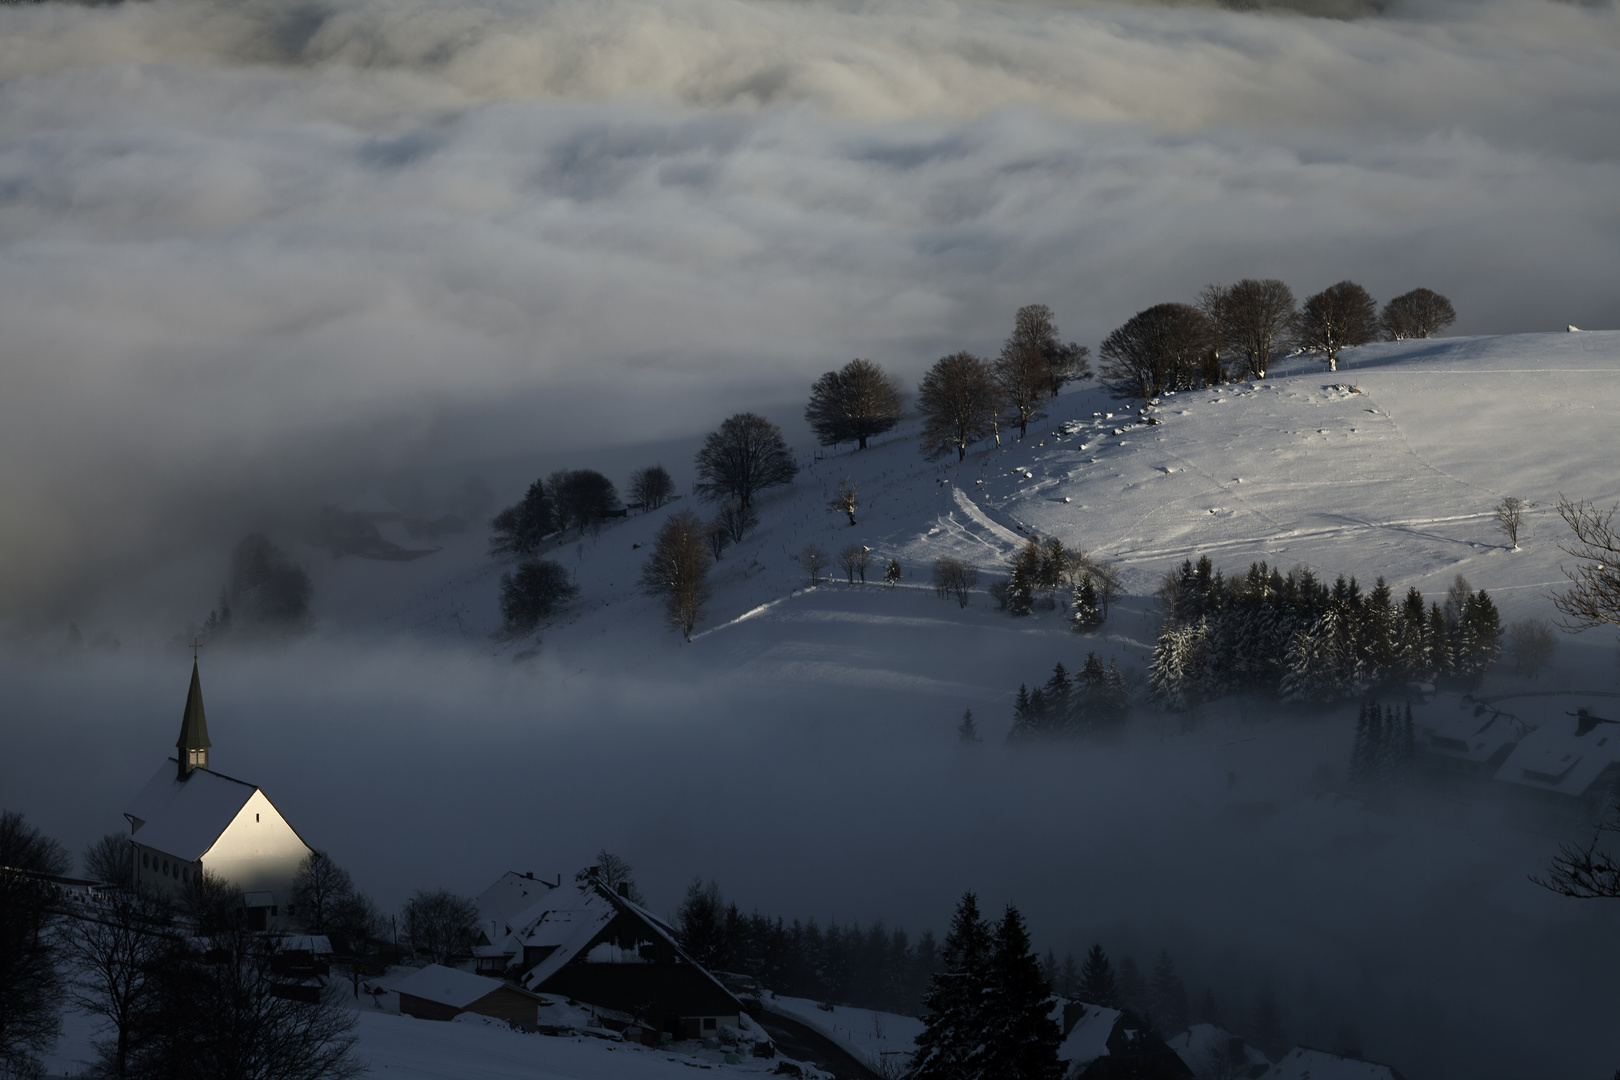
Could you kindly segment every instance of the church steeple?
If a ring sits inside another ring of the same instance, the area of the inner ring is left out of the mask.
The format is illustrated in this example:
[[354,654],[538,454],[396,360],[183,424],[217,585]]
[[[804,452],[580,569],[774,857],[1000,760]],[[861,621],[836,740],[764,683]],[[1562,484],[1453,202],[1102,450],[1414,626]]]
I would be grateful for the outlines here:
[[177,741],[179,768],[179,779],[184,780],[196,768],[207,769],[211,742],[208,735],[200,685],[200,679],[197,664],[195,659],[179,737]]

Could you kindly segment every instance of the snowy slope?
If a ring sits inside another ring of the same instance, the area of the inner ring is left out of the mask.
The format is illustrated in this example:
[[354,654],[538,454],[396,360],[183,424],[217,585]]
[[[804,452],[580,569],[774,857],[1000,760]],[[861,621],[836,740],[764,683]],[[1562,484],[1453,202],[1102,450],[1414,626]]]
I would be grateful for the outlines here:
[[[891,689],[976,705],[997,701],[1012,680],[1036,675],[1080,648],[1057,613],[1017,621],[995,612],[983,591],[1027,532],[1057,536],[1120,568],[1129,593],[1102,634],[1083,645],[1140,665],[1156,629],[1147,597],[1165,569],[1203,553],[1231,572],[1257,559],[1390,582],[1437,594],[1460,572],[1494,595],[1505,619],[1553,613],[1545,592],[1560,583],[1562,524],[1553,509],[1559,492],[1605,504],[1620,498],[1614,413],[1620,409],[1620,332],[1444,339],[1371,345],[1348,352],[1336,375],[1306,357],[1282,363],[1268,380],[1165,396],[1152,426],[1136,423],[1136,406],[1112,400],[1096,387],[1061,396],[1024,439],[980,444],[963,463],[923,460],[907,425],[864,452],[842,451],[806,464],[795,484],[762,497],[760,529],[715,566],[714,598],[690,648],[662,626],[657,605],[635,585],[647,547],[665,517],[679,508],[712,509],[690,497],[587,536],[565,538],[549,553],[576,575],[581,600],[543,632],[541,648],[578,669],[689,651],[685,663],[745,680]],[[317,595],[324,626],[338,632],[394,631],[457,638],[501,652],[521,653],[532,641],[484,645],[497,626],[499,566],[485,556],[482,536],[465,536],[416,563],[317,560]],[[811,590],[796,555],[809,542],[831,553],[852,542],[872,548],[874,583],[850,585],[838,577]],[[981,590],[967,610],[932,596],[927,567],[942,553],[970,560],[982,569]],[[1532,503],[1517,553],[1493,528],[1491,507],[1509,493]],[[854,529],[825,506],[841,476],[860,483],[863,503]],[[888,557],[899,558],[907,575],[893,591],[874,582]]]

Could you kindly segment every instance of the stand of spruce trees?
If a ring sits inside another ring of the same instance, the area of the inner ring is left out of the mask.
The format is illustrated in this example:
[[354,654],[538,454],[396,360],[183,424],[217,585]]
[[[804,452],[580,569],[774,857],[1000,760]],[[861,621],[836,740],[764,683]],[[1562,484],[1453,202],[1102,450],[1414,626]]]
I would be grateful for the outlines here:
[[1350,762],[1350,777],[1353,783],[1366,788],[1390,787],[1402,781],[1410,771],[1415,752],[1414,723],[1410,704],[1406,705],[1403,713],[1390,706],[1381,707],[1375,700],[1363,704],[1359,713]]
[[1129,709],[1129,693],[1122,673],[1112,658],[1105,669],[1094,652],[1089,653],[1082,669],[1071,678],[1062,663],[1056,664],[1048,681],[1033,691],[1021,684],[1014,704],[1014,721],[1006,738],[1013,743],[1038,739],[1097,735],[1116,729],[1125,719]]
[[1062,1040],[1062,1029],[1050,1015],[1054,1004],[1050,984],[1042,975],[1021,914],[1010,904],[1000,922],[993,928],[980,916],[975,895],[969,891],[961,899],[941,951],[944,966],[932,979],[924,999],[924,1030],[916,1039],[917,1048],[909,1075],[918,1080],[1057,1080],[1063,1073],[1057,1053]]
[[1234,692],[1265,692],[1293,702],[1330,703],[1405,684],[1447,682],[1475,686],[1500,656],[1502,631],[1496,607],[1484,590],[1472,591],[1459,576],[1444,606],[1428,604],[1414,587],[1397,606],[1387,583],[1380,577],[1370,593],[1341,575],[1331,588],[1301,567],[1284,574],[1262,562],[1252,564],[1245,575],[1228,579],[1203,556],[1196,565],[1189,560],[1167,578],[1159,593],[1167,611],[1148,674],[1150,698],[1172,712]]

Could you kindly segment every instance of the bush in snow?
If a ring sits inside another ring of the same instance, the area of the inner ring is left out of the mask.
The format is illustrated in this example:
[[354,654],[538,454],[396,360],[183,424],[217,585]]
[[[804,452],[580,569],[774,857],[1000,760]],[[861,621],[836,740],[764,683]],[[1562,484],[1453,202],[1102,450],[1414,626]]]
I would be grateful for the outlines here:
[[500,606],[507,633],[518,634],[534,631],[540,621],[577,596],[580,590],[570,579],[567,571],[555,560],[525,560],[515,570],[502,573]]

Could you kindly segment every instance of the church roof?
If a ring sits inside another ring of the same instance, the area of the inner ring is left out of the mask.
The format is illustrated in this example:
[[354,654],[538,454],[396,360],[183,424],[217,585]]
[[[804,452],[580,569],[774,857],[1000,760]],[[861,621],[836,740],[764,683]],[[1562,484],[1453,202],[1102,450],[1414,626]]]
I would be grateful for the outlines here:
[[135,824],[135,841],[185,861],[194,861],[202,857],[235,818],[258,789],[255,785],[204,769],[193,770],[185,780],[177,779],[177,760],[171,757],[152,777],[130,805],[125,815]]
[[198,668],[195,660],[183,716],[182,727],[176,745],[182,752],[190,750],[211,748],[211,743],[208,734],[202,698]]

